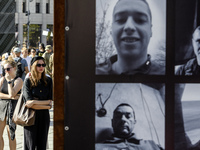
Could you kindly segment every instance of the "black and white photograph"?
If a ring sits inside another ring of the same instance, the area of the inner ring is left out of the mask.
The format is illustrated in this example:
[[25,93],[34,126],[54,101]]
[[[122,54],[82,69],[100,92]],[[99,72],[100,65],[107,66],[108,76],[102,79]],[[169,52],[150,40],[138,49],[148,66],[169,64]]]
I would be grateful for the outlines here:
[[151,75],[165,75],[165,67],[166,39],[166,0],[96,0],[96,45],[96,75],[119,75],[123,74],[128,75],[142,74]]
[[199,11],[200,5],[200,1],[198,0],[191,0],[193,1],[185,0],[177,0],[176,3],[176,11],[175,20],[176,18],[175,27],[175,75],[187,76],[196,75],[200,75],[200,44],[199,46],[200,38],[200,21],[199,17],[200,15]]
[[200,87],[200,83],[195,83],[191,84],[187,83],[188,84],[176,84],[175,87],[175,150],[181,150],[179,149],[190,150],[200,150],[200,136],[199,138],[200,132],[200,123],[199,125],[200,119],[200,95],[199,91]]
[[161,150],[165,148],[165,85],[161,83],[150,83],[146,84],[138,83],[96,83],[95,94],[95,150],[104,150],[127,149],[150,150]]

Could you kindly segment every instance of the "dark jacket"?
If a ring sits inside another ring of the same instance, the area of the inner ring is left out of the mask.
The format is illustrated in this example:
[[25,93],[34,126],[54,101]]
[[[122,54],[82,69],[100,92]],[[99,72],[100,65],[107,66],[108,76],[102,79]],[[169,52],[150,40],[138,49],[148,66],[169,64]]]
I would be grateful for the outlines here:
[[[151,62],[151,57],[152,56],[148,55],[148,58],[146,62],[141,66],[137,69],[136,69],[121,73],[121,74],[130,75],[140,74],[149,75],[164,75],[165,73],[165,67],[162,67],[158,64],[154,62]],[[113,55],[115,56],[111,56],[108,61],[102,64],[97,65],[96,70],[96,74],[99,75],[117,75],[118,73],[113,70],[112,71],[112,66],[117,60],[117,55]]]
[[178,75],[200,75],[200,67],[197,62],[197,60],[198,59],[195,58],[191,59],[185,64],[181,66],[176,70],[175,74]]

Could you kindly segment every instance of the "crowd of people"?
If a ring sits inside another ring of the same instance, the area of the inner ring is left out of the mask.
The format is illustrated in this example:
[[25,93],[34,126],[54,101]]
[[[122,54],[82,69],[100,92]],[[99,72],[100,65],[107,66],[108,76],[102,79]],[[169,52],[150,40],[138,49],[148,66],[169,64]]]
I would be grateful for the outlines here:
[[25,47],[21,48],[17,47],[13,47],[10,54],[8,53],[3,54],[0,58],[0,122],[0,150],[3,150],[4,146],[4,142],[3,135],[5,127],[7,128],[9,143],[10,150],[16,150],[16,139],[15,135],[16,125],[12,120],[13,113],[20,95],[22,92],[23,99],[26,107],[31,108],[35,110],[35,121],[34,125],[24,127],[24,150],[35,150],[36,148],[42,150],[46,150],[48,133],[50,123],[50,119],[49,110],[52,106],[52,90],[53,84],[52,80],[53,76],[53,53],[51,45],[47,45],[45,48],[43,43],[40,43],[38,52],[35,48],[28,49]]

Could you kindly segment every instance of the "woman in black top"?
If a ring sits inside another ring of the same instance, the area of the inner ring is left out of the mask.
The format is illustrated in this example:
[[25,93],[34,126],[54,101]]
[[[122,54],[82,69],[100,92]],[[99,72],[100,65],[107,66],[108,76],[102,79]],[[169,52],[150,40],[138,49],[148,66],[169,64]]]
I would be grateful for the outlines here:
[[45,52],[45,47],[43,43],[40,43],[39,46],[39,51],[35,54],[38,56],[42,56]]
[[4,146],[3,133],[5,126],[7,126],[7,129],[9,141],[10,150],[16,150],[16,142],[15,135],[16,125],[12,122],[12,118],[15,106],[16,106],[17,100],[19,97],[19,92],[22,87],[23,83],[22,79],[16,77],[16,65],[15,61],[11,59],[11,56],[9,59],[5,61],[3,66],[5,71],[5,76],[0,79],[0,150],[3,150]]
[[35,123],[33,126],[28,126],[24,127],[24,150],[35,150],[36,147],[39,150],[46,150],[46,147],[48,134],[50,119],[49,113],[49,109],[51,109],[52,103],[52,80],[51,78],[46,76],[45,73],[45,62],[43,57],[34,57],[31,61],[31,73],[29,73],[29,77],[26,78],[24,82],[23,89],[23,93],[24,99],[26,103],[26,107],[31,108],[36,110],[36,114]]

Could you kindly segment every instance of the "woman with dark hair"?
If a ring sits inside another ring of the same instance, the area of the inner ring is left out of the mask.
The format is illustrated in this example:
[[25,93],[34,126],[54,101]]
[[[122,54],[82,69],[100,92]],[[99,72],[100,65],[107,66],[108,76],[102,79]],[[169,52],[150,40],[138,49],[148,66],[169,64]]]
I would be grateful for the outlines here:
[[23,83],[22,79],[18,77],[16,77],[16,64],[14,60],[8,59],[9,60],[5,60],[3,65],[5,72],[5,76],[0,79],[0,150],[3,150],[4,146],[3,133],[5,126],[7,126],[7,130],[9,141],[10,150],[16,150],[16,140],[15,136],[16,124],[13,123],[12,118],[13,114],[17,101],[19,97],[19,92],[22,87]]
[[35,124],[31,126],[28,126],[24,127],[24,150],[35,150],[36,147],[39,150],[46,150],[46,148],[48,133],[50,121],[49,109],[51,109],[52,105],[52,80],[51,78],[46,76],[45,73],[45,67],[46,65],[43,57],[38,56],[31,59],[31,71],[26,79],[25,79],[23,87],[23,93],[24,99],[26,103],[26,107],[30,108],[35,109],[36,114],[35,115]]
[[39,46],[39,50],[36,55],[41,56],[45,53],[45,47],[43,43],[40,43]]
[[37,57],[36,53],[36,49],[34,48],[32,48],[31,51],[31,55],[30,56],[31,58],[36,57]]

